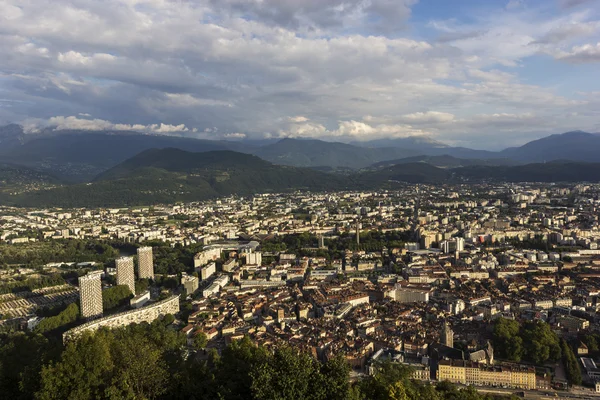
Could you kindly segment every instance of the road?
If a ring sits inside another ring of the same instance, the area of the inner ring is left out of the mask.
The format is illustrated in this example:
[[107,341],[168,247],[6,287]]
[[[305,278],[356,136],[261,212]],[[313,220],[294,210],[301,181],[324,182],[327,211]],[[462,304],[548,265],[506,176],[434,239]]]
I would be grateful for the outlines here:
[[545,400],[561,398],[559,399],[576,399],[581,400],[596,399],[600,399],[600,394],[590,390],[582,389],[575,391],[550,391],[546,390],[542,391],[524,390],[493,388],[476,387],[477,391],[483,393],[507,395],[514,394],[521,392],[525,393],[525,399],[532,399]]

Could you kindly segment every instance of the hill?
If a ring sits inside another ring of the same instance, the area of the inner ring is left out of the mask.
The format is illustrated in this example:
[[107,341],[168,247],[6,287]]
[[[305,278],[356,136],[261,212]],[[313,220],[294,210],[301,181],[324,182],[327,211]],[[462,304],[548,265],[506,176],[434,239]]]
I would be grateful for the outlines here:
[[39,191],[14,198],[13,203],[25,206],[95,207],[104,206],[127,206],[202,200],[214,197],[230,195],[248,195],[259,192],[276,191],[280,192],[298,189],[321,191],[328,190],[340,190],[346,188],[349,182],[348,178],[327,174],[312,170],[292,167],[276,166],[251,155],[229,151],[219,151],[199,153],[193,153],[177,149],[168,148],[147,150],[99,175],[91,183],[70,185],[48,190]]
[[465,179],[478,181],[483,180],[492,180],[510,182],[600,182],[600,163],[550,162],[552,163],[537,163],[510,167],[504,166],[488,167],[484,166],[456,168],[453,171]]
[[345,168],[360,169],[379,161],[404,157],[415,154],[411,150],[396,148],[366,148],[338,142],[327,142],[318,140],[291,139],[287,138],[272,144],[256,149],[252,153],[275,164],[303,167],[320,167],[327,166],[335,168]]
[[358,146],[372,148],[395,147],[420,151],[421,153],[431,149],[446,148],[450,148],[451,146],[426,136],[407,136],[409,137],[395,138],[387,138],[379,139],[363,142],[351,142],[351,144]]
[[392,182],[423,183],[468,182],[496,181],[503,182],[600,182],[600,163],[585,163],[563,162],[540,163],[512,166],[483,166],[479,165],[460,167],[449,169],[440,168],[424,162],[398,164],[357,175],[355,181],[370,187],[383,187]]
[[453,174],[448,170],[436,167],[426,163],[418,162],[408,163],[395,165],[379,169],[375,171],[371,171],[362,173],[357,176],[356,181],[360,182],[364,185],[374,187],[383,187],[391,183],[397,182],[416,183],[442,183],[452,178]]
[[16,165],[4,164],[0,163],[0,189],[1,189],[7,186],[33,184],[59,184],[60,180],[50,174],[25,167]]
[[517,163],[508,159],[464,159],[458,158],[448,155],[433,156],[427,155],[421,155],[417,156],[380,162],[372,165],[371,167],[376,169],[401,164],[420,162],[426,163],[441,168],[456,168],[464,166],[487,165],[487,166],[504,165],[514,165]]
[[600,162],[600,135],[579,131],[566,132],[568,133],[552,135],[536,140],[529,142],[522,146],[506,149],[500,152],[500,156],[519,161],[534,162],[542,162],[556,160],[568,160],[580,162]]
[[0,164],[0,204],[7,204],[13,198],[24,193],[31,193],[36,191],[54,187],[61,184],[60,180],[53,176],[46,173],[34,170],[26,167],[4,164]]
[[34,138],[8,150],[4,149],[0,150],[0,159],[10,163],[23,165],[46,171],[50,171],[61,178],[74,182],[83,182],[88,181],[100,173],[145,150],[153,148],[178,148],[196,152],[202,152],[220,150],[234,150],[246,152],[250,147],[239,142],[217,141],[158,135],[148,135],[134,132],[108,131],[95,132],[83,131],[63,131],[59,134],[39,136]]

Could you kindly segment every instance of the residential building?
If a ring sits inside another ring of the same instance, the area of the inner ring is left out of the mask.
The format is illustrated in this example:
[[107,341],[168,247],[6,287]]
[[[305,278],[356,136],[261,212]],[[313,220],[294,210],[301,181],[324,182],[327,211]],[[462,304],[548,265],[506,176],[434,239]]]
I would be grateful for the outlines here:
[[90,319],[101,317],[103,313],[102,291],[101,280],[102,271],[93,271],[83,276],[79,277],[80,297],[81,315],[83,318]]
[[154,279],[153,254],[152,247],[141,247],[137,249],[138,261],[138,277],[141,279]]
[[125,285],[129,287],[131,293],[135,295],[135,283],[134,262],[133,257],[120,257],[115,260],[116,267],[117,273],[117,285]]

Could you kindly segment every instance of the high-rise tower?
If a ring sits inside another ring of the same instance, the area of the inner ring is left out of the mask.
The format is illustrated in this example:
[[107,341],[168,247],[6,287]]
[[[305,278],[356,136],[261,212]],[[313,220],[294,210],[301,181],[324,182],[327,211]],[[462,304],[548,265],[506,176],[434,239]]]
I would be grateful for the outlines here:
[[117,285],[127,285],[130,289],[131,293],[135,295],[135,285],[134,262],[133,257],[121,257],[115,260],[117,272]]
[[415,205],[413,212],[412,233],[414,239],[418,241],[419,235],[418,229],[419,225],[420,203],[420,197],[419,188],[417,184],[416,188],[416,192]]
[[80,304],[82,317],[88,319],[97,318],[102,316],[103,310],[102,294],[101,279],[102,271],[94,271],[78,278],[80,293]]
[[152,247],[141,247],[137,249],[138,261],[138,277],[141,279],[154,279],[153,257]]
[[440,338],[440,342],[445,345],[449,347],[453,347],[453,337],[454,333],[447,322],[448,321],[445,321],[441,333]]
[[360,219],[357,219],[356,224],[356,240],[357,246],[360,246],[360,231],[361,227],[360,223]]

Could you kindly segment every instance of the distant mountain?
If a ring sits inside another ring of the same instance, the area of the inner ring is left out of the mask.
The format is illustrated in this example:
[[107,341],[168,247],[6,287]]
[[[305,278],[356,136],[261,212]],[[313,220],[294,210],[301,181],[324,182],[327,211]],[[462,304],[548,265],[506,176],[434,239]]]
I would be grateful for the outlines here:
[[517,162],[507,159],[462,159],[447,155],[434,156],[426,155],[416,156],[394,160],[384,161],[373,164],[371,167],[376,169],[378,168],[382,168],[400,164],[406,164],[418,162],[426,163],[441,168],[456,168],[466,166],[485,165],[489,166],[504,165],[516,165]]
[[379,139],[363,142],[356,141],[350,143],[357,146],[370,148],[375,147],[379,148],[384,147],[395,147],[414,150],[426,151],[430,149],[436,149],[449,148],[450,146],[426,136],[408,136],[410,137],[398,138],[389,138]]
[[585,163],[563,162],[540,163],[512,166],[487,166],[477,165],[461,167],[450,169],[440,168],[424,162],[399,164],[356,175],[354,182],[361,182],[364,186],[375,185],[371,187],[383,187],[387,184],[394,182],[421,183],[468,182],[476,183],[485,181],[514,182],[600,182],[600,163]]
[[8,149],[0,148],[0,160],[36,168],[42,170],[50,171],[60,177],[76,182],[88,181],[100,173],[135,155],[144,150],[152,148],[178,148],[195,152],[202,152],[220,150],[234,150],[246,152],[252,147],[241,142],[204,140],[179,137],[143,134],[135,132],[107,131],[92,132],[88,131],[65,131],[60,134],[40,136],[21,145]]
[[600,163],[551,162],[549,163],[538,163],[516,166],[487,166],[465,167],[454,169],[453,172],[465,179],[476,181],[491,180],[509,182],[600,182]]
[[567,160],[583,162],[600,162],[600,135],[579,131],[573,131],[565,133],[553,135],[532,141],[522,146],[518,147],[508,148],[500,152],[500,156],[520,161],[535,162],[542,162],[556,160]]
[[12,124],[0,127],[0,152],[8,152],[17,147],[21,146],[27,139],[22,127],[20,125]]
[[371,187],[383,187],[390,183],[398,182],[411,183],[442,183],[447,181],[452,178],[453,174],[450,170],[439,168],[429,164],[421,162],[408,163],[395,165],[379,169],[375,171],[364,172],[357,175],[355,181]]
[[357,169],[366,167],[376,162],[390,159],[394,159],[414,155],[414,151],[397,148],[366,148],[338,142],[329,142],[318,140],[310,140],[286,138],[272,144],[255,149],[252,153],[275,164],[303,167],[318,167],[327,166],[335,168],[350,168]]
[[350,181],[346,177],[331,175],[308,169],[274,165],[255,156],[231,151],[217,151],[194,153],[172,148],[147,150],[100,174],[92,183],[71,185],[29,194],[13,199],[14,204],[29,206],[40,206],[87,207],[144,205],[182,201],[194,201],[232,194],[247,195],[259,192],[277,191],[279,192],[299,189],[320,191],[346,189]]
[[446,168],[466,167],[470,165],[510,165],[512,159],[517,164],[558,160],[569,160],[575,162],[600,162],[600,135],[577,131],[554,135],[530,142],[522,146],[494,152],[450,146],[423,136],[362,142],[358,145],[309,139],[254,140],[234,141],[205,140],[170,136],[152,135],[126,131],[59,131],[48,129],[36,134],[25,134],[21,126],[12,124],[0,128],[0,162],[24,166],[47,173],[69,182],[87,182],[107,170],[145,150],[153,149],[175,148],[193,152],[206,152],[224,150],[253,154],[274,164],[301,167],[310,167],[322,172],[332,172],[350,175],[352,171],[373,166],[379,168],[399,164],[422,162]]

